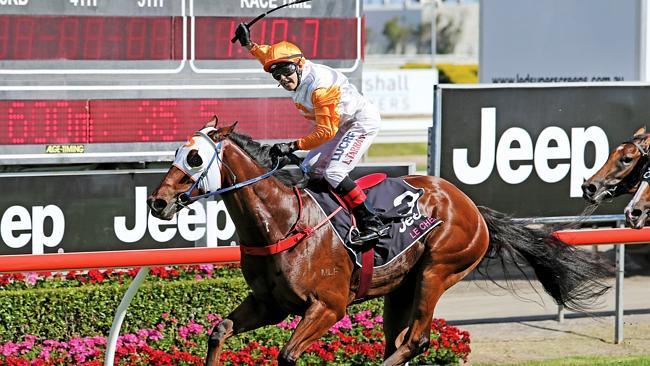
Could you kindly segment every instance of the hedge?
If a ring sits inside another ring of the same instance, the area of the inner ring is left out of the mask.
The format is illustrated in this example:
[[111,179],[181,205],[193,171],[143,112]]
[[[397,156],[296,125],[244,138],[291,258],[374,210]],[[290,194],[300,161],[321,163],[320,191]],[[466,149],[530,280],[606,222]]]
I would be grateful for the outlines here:
[[[98,366],[103,361],[106,340],[115,311],[137,268],[122,272],[110,270],[80,272],[3,275],[0,279],[0,366],[9,365],[55,366],[68,365]],[[217,268],[210,266],[153,267],[147,281],[140,287],[129,308],[117,344],[116,365],[202,365],[209,330],[240,303],[250,293],[240,271],[234,268]],[[320,340],[313,343],[300,360],[299,364],[376,365],[381,363],[383,350],[382,317],[382,301],[378,299],[349,307],[347,316],[334,326]],[[243,334],[228,341],[221,358],[225,365],[269,364],[288,340],[300,317],[290,317],[278,325],[265,327]],[[461,360],[466,360],[469,353],[469,334],[447,324],[440,318],[432,323],[431,349],[418,358],[421,363],[456,364]]]
[[[14,340],[25,334],[35,334],[52,339],[65,339],[73,336],[102,334],[108,335],[114,314],[127,288],[127,284],[102,284],[72,288],[36,289],[0,292],[0,341]],[[191,319],[202,319],[210,313],[227,314],[248,295],[248,289],[242,277],[227,279],[208,279],[200,281],[146,282],[140,287],[129,308],[122,328],[124,333],[154,326],[162,313],[170,313],[181,322]]]

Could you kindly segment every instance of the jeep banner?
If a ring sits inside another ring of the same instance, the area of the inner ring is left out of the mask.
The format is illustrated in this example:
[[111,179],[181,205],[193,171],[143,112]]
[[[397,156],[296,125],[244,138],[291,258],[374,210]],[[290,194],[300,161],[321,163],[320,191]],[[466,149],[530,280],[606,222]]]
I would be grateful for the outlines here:
[[[219,199],[198,201],[190,205],[191,210],[182,210],[170,221],[158,220],[150,214],[145,199],[160,182],[165,172],[161,170],[132,170],[128,171],[100,171],[49,173],[24,173],[0,175],[0,183],[4,192],[0,197],[0,255],[61,253],[201,247],[209,247],[225,245],[237,245],[236,227],[226,209],[224,202]],[[360,165],[350,174],[354,178],[374,172],[385,172],[390,176],[406,175],[414,171],[414,165],[396,164],[391,166],[373,165]]]
[[[631,137],[636,130],[650,122],[650,88],[646,86],[595,86],[583,84],[579,86],[509,87],[479,86],[475,87],[442,86],[436,90],[435,122],[430,134],[430,150],[429,173],[443,177],[457,186],[477,203],[519,217],[539,217],[572,216],[580,214],[585,206],[581,189],[582,182],[600,168],[614,147]],[[631,196],[602,203],[596,214],[622,214],[623,208]]]

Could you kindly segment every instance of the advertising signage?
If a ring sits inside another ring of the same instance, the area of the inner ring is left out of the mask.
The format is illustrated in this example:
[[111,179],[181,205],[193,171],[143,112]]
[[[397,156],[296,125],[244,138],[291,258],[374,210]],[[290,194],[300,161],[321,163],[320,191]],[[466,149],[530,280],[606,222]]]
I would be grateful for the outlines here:
[[[604,164],[611,149],[631,137],[637,128],[648,125],[650,86],[644,85],[598,86],[584,84],[579,86],[534,87],[530,86],[504,87],[487,86],[479,87],[440,87],[436,92],[436,116],[431,135],[429,173],[443,177],[457,186],[477,203],[519,217],[546,217],[579,215],[585,207],[580,184]],[[622,214],[626,199],[602,203],[596,214]]]
[[3,195],[0,201],[2,209],[0,254],[41,254],[45,253],[177,248],[234,244],[235,228],[221,200],[198,202],[192,205],[192,210],[181,211],[173,221],[161,221],[148,214],[145,197],[159,184],[164,171],[147,171],[127,174],[106,172],[86,174],[57,174],[37,176],[14,176],[2,177],[3,191],[12,193]]
[[[182,210],[170,221],[160,220],[149,214],[146,198],[160,182],[166,170],[125,170],[52,173],[24,173],[0,175],[3,193],[0,197],[0,255],[90,252],[225,246],[238,245],[236,227],[220,198],[199,201],[190,205],[191,210]],[[365,164],[356,168],[351,175],[355,179],[363,175],[375,172],[384,172],[391,176],[409,175],[414,169],[414,164],[397,164],[388,166]]]

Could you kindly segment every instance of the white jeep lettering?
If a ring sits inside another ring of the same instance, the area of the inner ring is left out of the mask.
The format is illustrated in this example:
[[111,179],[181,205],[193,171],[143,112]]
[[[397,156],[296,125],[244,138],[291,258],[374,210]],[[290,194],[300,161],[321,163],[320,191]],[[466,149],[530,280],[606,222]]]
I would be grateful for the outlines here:
[[[199,201],[191,204],[188,209],[181,210],[169,221],[157,219],[150,214],[146,205],[147,187],[136,187],[135,202],[135,213],[133,227],[129,229],[126,223],[126,216],[114,216],[114,230],[117,237],[120,241],[127,243],[137,242],[143,238],[147,231],[156,242],[170,242],[178,233],[186,241],[197,241],[206,236],[207,246],[213,247],[218,245],[218,240],[228,240],[235,234],[235,226],[227,212],[225,205],[222,201],[207,201],[205,209]],[[220,213],[225,214],[226,223],[223,228],[218,228],[217,221]],[[193,229],[189,225],[194,225]]]
[[[32,207],[31,216],[29,211],[25,207],[19,206],[10,206],[4,213],[0,222],[0,235],[3,241],[8,247],[16,249],[23,247],[31,240],[32,242],[32,254],[44,254],[44,246],[51,247],[56,247],[61,241],[64,235],[65,229],[65,218],[61,209],[53,204],[46,206],[38,206]],[[52,220],[52,231],[49,236],[44,232],[44,223],[48,218]],[[24,232],[16,234],[15,231],[29,231],[30,229],[32,233]]]
[[[479,163],[473,167],[468,164],[468,148],[453,149],[452,163],[454,172],[459,180],[466,184],[479,184],[487,180],[492,173],[496,161],[497,171],[502,180],[509,184],[518,184],[524,182],[534,170],[542,181],[549,183],[559,182],[570,172],[570,197],[580,197],[582,193],[580,186],[584,179],[592,175],[607,160],[609,145],[605,132],[597,126],[591,126],[587,128],[571,128],[571,140],[562,129],[553,125],[541,131],[534,146],[532,138],[525,129],[514,127],[507,129],[497,142],[496,129],[496,108],[481,108],[481,142]],[[595,148],[595,161],[593,167],[587,167],[584,158],[585,147],[591,142]],[[558,163],[551,169],[549,160],[570,159],[568,163]],[[516,168],[511,167],[513,161],[520,163]],[[513,143],[517,143],[520,147],[512,147]],[[532,164],[525,164],[532,160]]]

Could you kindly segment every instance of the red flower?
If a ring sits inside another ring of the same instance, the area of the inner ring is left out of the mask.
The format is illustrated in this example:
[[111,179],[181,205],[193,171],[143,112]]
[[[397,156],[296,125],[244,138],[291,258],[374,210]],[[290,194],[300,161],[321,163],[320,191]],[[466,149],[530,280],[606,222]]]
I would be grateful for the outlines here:
[[104,275],[99,271],[94,269],[88,272],[88,277],[90,277],[89,283],[102,283],[105,279]]

